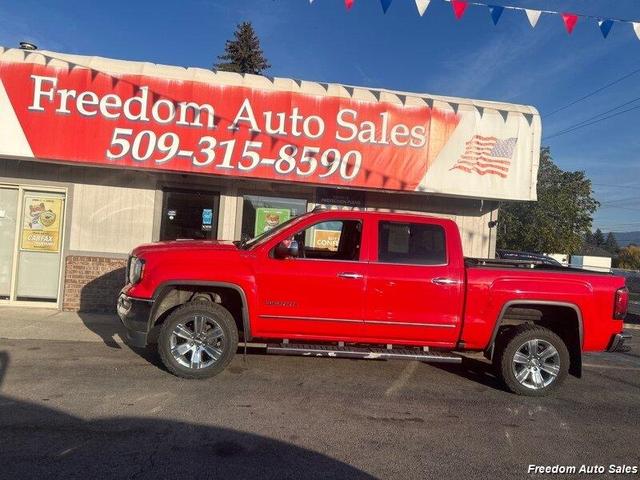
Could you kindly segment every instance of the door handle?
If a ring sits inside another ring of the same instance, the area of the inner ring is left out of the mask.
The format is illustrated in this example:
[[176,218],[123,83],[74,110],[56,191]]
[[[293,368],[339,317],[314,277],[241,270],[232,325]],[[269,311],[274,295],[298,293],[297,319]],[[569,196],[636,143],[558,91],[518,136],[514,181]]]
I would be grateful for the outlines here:
[[342,272],[337,275],[339,278],[352,279],[362,279],[363,275],[358,273],[352,272]]
[[433,284],[440,285],[454,285],[459,283],[459,281],[454,279],[443,277],[436,277],[438,278],[434,278],[431,280]]

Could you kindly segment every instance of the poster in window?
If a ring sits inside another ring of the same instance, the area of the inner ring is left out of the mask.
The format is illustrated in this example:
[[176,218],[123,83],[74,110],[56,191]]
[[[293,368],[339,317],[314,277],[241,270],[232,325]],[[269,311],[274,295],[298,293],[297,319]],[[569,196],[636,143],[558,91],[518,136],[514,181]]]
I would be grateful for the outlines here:
[[59,252],[60,248],[60,237],[63,205],[64,199],[59,197],[50,197],[42,195],[26,194],[24,197],[24,205],[23,222],[20,248],[24,251],[49,252]]
[[338,250],[341,234],[341,230],[330,230],[314,229],[313,244],[313,248],[315,249],[332,251],[333,252],[337,252]]
[[268,208],[262,207],[256,209],[256,215],[254,235],[256,236],[268,231],[287,220],[291,217],[291,210],[279,208]]

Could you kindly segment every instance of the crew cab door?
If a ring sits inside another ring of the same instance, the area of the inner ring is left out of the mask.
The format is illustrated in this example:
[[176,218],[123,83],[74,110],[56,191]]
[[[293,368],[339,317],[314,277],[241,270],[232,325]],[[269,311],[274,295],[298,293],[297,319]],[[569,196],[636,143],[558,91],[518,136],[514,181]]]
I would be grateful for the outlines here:
[[365,329],[367,337],[386,343],[419,342],[425,345],[452,347],[459,337],[464,299],[464,266],[459,235],[455,225],[449,222],[417,217],[408,221],[381,217],[369,232],[374,239],[371,255],[372,259],[367,268],[367,284],[365,300]]
[[[347,339],[360,337],[364,328],[363,315],[365,265],[362,261],[362,236],[363,218],[350,212],[347,216],[325,219],[317,218],[277,241],[256,265],[256,273],[259,304],[253,332],[255,336],[284,338]],[[280,241],[289,242],[294,240],[298,242],[299,257],[277,258],[275,247]]]

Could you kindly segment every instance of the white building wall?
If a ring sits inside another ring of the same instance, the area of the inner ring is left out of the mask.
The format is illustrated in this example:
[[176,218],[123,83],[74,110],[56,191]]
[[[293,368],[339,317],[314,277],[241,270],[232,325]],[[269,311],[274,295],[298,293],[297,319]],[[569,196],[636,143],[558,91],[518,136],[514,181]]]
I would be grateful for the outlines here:
[[147,189],[118,187],[105,185],[79,184],[75,183],[73,188],[72,221],[69,236],[70,240],[69,249],[76,251],[115,253],[126,253],[139,244],[151,242],[154,222],[154,204],[155,190]]
[[[30,161],[0,160],[0,176],[29,184],[51,183],[69,188],[65,251],[70,254],[109,255],[125,256],[136,245],[158,240],[161,216],[163,186],[180,188],[209,190],[220,194],[218,225],[218,238],[222,240],[239,240],[242,214],[242,195],[247,194],[308,199],[310,209],[314,206],[315,186],[280,184],[245,179],[241,180],[202,176],[151,173],[143,171],[82,167]],[[419,194],[408,194],[370,191],[365,193],[365,209],[373,210],[420,213],[454,220],[459,225],[465,257],[494,257],[496,228],[489,228],[489,221],[497,219],[497,202]]]

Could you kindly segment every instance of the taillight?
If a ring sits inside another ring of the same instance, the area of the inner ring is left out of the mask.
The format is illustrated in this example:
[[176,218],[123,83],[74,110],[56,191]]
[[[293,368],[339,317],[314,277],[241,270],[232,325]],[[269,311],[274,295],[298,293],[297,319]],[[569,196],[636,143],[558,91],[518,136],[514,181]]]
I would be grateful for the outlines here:
[[627,313],[629,298],[629,293],[628,288],[624,287],[617,290],[615,294],[614,311],[614,319],[623,319]]

